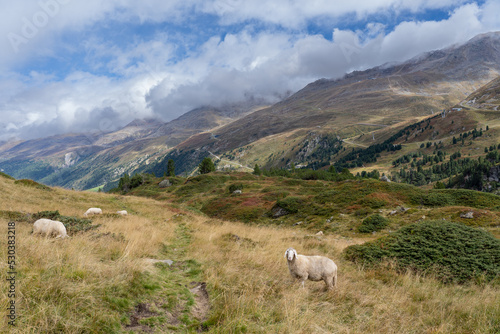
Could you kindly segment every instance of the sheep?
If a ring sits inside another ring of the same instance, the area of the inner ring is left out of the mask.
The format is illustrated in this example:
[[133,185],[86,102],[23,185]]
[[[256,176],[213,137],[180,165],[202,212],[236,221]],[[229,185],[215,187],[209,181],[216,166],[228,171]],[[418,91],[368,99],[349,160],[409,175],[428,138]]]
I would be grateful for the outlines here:
[[102,214],[102,210],[99,208],[90,208],[84,213],[84,217],[86,217],[90,215],[93,215]]
[[325,283],[328,289],[332,289],[337,286],[337,265],[329,258],[322,256],[313,256],[297,255],[296,249],[288,248],[285,253],[285,257],[288,261],[288,265],[291,276],[301,280],[303,289],[306,280],[317,281],[323,280]]
[[66,229],[62,222],[43,218],[44,219],[39,219],[34,223],[33,228],[33,234],[39,234],[49,236],[56,235],[56,238],[64,238],[68,237]]
[[122,211],[117,211],[116,213],[123,216],[127,216],[128,214],[126,210],[120,210]]

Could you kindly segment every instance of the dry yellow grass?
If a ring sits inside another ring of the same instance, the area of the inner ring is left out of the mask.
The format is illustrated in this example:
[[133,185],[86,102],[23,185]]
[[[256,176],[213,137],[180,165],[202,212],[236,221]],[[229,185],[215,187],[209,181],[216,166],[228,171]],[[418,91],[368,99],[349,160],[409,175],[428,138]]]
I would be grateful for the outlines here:
[[[211,333],[496,333],[500,331],[500,288],[496,286],[469,286],[443,285],[431,278],[420,277],[410,273],[397,274],[389,270],[364,270],[342,259],[341,252],[347,246],[367,240],[345,238],[336,235],[312,236],[306,232],[285,228],[249,225],[212,219],[190,213],[177,220],[174,210],[155,200],[96,193],[77,192],[58,189],[50,192],[14,185],[12,181],[0,177],[0,210],[32,212],[44,210],[59,210],[62,214],[80,216],[89,206],[101,206],[106,213],[126,208],[131,214],[127,217],[97,216],[93,222],[101,225],[98,230],[76,235],[64,240],[47,239],[31,235],[29,223],[17,223],[17,328],[10,328],[6,326],[7,284],[4,279],[0,284],[0,314],[4,332],[23,333],[53,332],[78,333],[126,332],[125,324],[133,307],[139,302],[159,298],[180,298],[172,286],[144,294],[130,295],[148,271],[155,284],[161,284],[160,268],[147,264],[145,258],[162,258],[166,246],[173,255],[179,247],[186,247],[176,260],[182,261],[191,259],[201,264],[202,277],[207,283],[210,296],[211,309],[206,325]],[[288,247],[294,247],[302,255],[320,254],[332,258],[339,266],[339,281],[337,290],[327,292],[322,282],[306,282],[305,290],[291,280],[283,254]],[[196,331],[188,328],[163,326],[155,328],[157,332]],[[6,247],[2,242],[0,252],[2,274],[7,271],[5,260]],[[0,219],[2,235],[6,235],[6,219]],[[121,302],[128,298],[134,303],[120,308]],[[182,241],[187,236],[177,233],[181,227],[189,237]],[[170,280],[181,286],[174,276],[168,276]],[[171,275],[183,274],[172,271]]]

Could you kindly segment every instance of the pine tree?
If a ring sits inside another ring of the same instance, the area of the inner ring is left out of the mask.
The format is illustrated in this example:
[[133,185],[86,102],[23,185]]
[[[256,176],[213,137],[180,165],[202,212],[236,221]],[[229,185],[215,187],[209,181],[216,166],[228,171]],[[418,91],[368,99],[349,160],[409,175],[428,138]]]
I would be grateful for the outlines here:
[[173,159],[169,159],[167,165],[167,175],[171,177],[175,176],[175,163]]
[[259,166],[257,165],[259,164],[255,164],[253,172],[254,175],[261,175],[262,173],[262,172]]
[[206,174],[215,171],[215,166],[211,159],[209,157],[205,157],[199,165],[199,173],[202,174]]

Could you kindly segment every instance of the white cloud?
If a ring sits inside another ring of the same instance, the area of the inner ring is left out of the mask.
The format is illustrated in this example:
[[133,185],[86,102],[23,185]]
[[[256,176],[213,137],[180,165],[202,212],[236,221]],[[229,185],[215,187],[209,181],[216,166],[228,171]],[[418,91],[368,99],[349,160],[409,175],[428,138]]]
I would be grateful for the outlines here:
[[[308,83],[321,77],[334,78],[356,69],[364,69],[387,62],[406,60],[422,52],[445,47],[451,44],[463,42],[479,33],[500,29],[500,23],[496,15],[500,10],[498,1],[490,0],[480,7],[474,3],[455,7],[448,19],[440,21],[409,21],[400,23],[386,34],[387,26],[380,22],[369,23],[363,30],[332,29],[332,40],[325,39],[322,35],[306,35],[301,28],[315,18],[326,18],[332,22],[347,14],[365,18],[369,14],[404,11],[418,12],[430,8],[450,8],[458,2],[450,0],[433,1],[429,0],[359,0],[336,2],[324,0],[302,1],[283,0],[269,1],[216,0],[208,1],[112,0],[108,1],[41,0],[8,3],[9,11],[0,11],[0,34],[16,33],[23,37],[23,22],[30,22],[47,4],[59,3],[58,9],[53,5],[53,15],[48,15],[48,22],[14,52],[8,38],[0,39],[0,46],[5,52],[0,53],[0,130],[0,140],[13,136],[33,137],[72,131],[86,131],[121,126],[137,117],[162,116],[166,121],[201,105],[236,102],[251,96],[274,102],[289,92],[298,90]],[[218,34],[210,38],[196,48],[191,48],[179,59],[176,32],[158,31],[152,36],[137,35],[125,43],[104,39],[98,35],[100,25],[107,25],[117,21],[130,23],[171,21],[181,24],[185,16],[201,12],[218,14],[224,24],[239,23],[244,27],[229,33],[222,39]],[[85,52],[85,72],[77,66],[61,79],[49,72],[24,71],[25,76],[15,72],[15,68],[24,68],[41,55],[57,58],[61,52],[70,56],[81,51]],[[65,32],[89,31],[89,37],[74,44],[59,45]],[[253,26],[241,23],[250,20],[260,20],[269,25],[268,29],[255,31]],[[271,24],[281,25],[284,29]]]

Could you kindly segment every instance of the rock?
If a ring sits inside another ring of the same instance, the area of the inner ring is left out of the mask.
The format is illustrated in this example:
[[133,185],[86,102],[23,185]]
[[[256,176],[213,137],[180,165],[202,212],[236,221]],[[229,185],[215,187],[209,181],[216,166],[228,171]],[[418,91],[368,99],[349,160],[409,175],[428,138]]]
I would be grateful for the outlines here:
[[298,222],[294,224],[292,225],[295,226],[299,225],[304,223],[301,221]]
[[284,209],[278,206],[274,206],[271,210],[272,217],[274,218],[278,218],[282,216],[288,215],[290,213],[285,209]]
[[316,236],[320,236],[324,234],[323,233],[322,231],[318,231],[320,232],[316,233]]
[[383,175],[380,179],[381,181],[386,182],[391,182],[391,181],[387,176]]
[[164,179],[166,180],[161,181],[158,186],[161,188],[166,188],[171,186],[172,185],[168,179]]
[[472,211],[468,211],[470,212],[462,213],[460,215],[461,218],[471,219],[475,218],[473,216],[474,212]]
[[392,211],[388,214],[393,215],[397,214],[397,210],[394,210]]
[[173,261],[168,259],[166,260],[150,259],[146,259],[146,261],[153,264],[156,263],[163,263],[169,265],[167,266],[171,266],[174,262]]
[[404,206],[400,206],[398,210],[403,213],[409,210],[409,208],[405,208]]
[[242,190],[238,190],[240,189],[233,191],[233,194],[242,194]]

